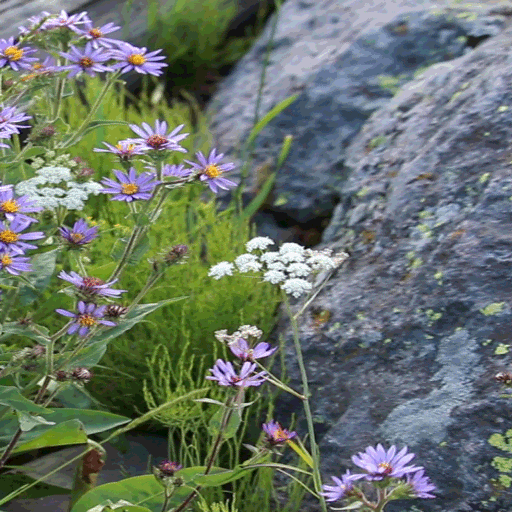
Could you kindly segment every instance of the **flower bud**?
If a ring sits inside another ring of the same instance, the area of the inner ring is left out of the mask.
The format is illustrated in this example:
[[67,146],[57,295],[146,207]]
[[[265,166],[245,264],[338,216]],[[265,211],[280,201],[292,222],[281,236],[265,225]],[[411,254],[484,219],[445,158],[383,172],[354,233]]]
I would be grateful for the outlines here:
[[113,318],[117,318],[126,314],[128,310],[128,307],[126,307],[118,305],[108,305],[106,308],[105,312],[105,316],[108,317]]
[[67,372],[62,370],[59,370],[55,372],[55,377],[58,382],[63,382],[69,380],[69,377]]
[[179,244],[172,247],[170,251],[165,255],[164,260],[167,264],[173,264],[175,263],[187,255],[188,251],[188,245]]
[[89,382],[93,375],[92,372],[85,368],[81,367],[76,367],[71,374],[71,377],[75,380],[80,381],[85,383]]

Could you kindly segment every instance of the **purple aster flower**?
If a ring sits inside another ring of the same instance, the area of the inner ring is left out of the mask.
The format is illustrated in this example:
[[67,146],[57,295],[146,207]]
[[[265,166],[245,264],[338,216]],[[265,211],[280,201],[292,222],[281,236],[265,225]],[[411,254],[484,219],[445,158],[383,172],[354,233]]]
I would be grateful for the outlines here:
[[16,217],[28,224],[38,221],[31,217],[24,215],[24,213],[33,213],[43,211],[42,207],[37,206],[35,202],[25,195],[18,198],[14,198],[14,193],[12,187],[2,187],[0,190],[0,213],[4,215],[9,221],[13,221]]
[[69,29],[78,34],[80,34],[80,29],[77,25],[82,25],[86,23],[92,23],[92,22],[85,11],[78,14],[74,14],[70,15],[63,10],[62,9],[60,13],[57,17],[53,16],[48,19],[44,22],[40,28],[41,31],[51,30],[64,27]]
[[232,353],[239,358],[244,361],[252,361],[272,355],[277,349],[277,347],[271,349],[269,344],[265,342],[261,342],[257,344],[254,348],[250,348],[247,341],[242,338],[238,338],[235,342],[229,343],[229,347]]
[[222,177],[223,173],[230,171],[236,166],[232,163],[223,164],[219,165],[220,160],[224,157],[224,154],[216,155],[216,150],[214,147],[206,160],[205,156],[200,151],[196,153],[196,158],[199,160],[200,164],[185,160],[188,164],[192,165],[194,169],[199,171],[199,179],[202,181],[207,181],[210,188],[214,193],[218,193],[218,188],[226,190],[237,186],[234,182]]
[[[52,14],[46,11],[42,11],[41,14],[35,16],[29,17],[27,21],[31,24],[27,27],[23,26],[18,27],[18,29],[22,35],[27,35],[37,27],[47,18]],[[37,33],[42,32],[41,27],[38,27]]]
[[257,367],[256,363],[245,362],[242,367],[239,376],[235,371],[231,363],[218,359],[213,368],[209,370],[212,374],[212,376],[207,376],[206,379],[218,381],[218,384],[222,386],[238,387],[260,386],[266,379],[267,372],[263,371],[258,373],[253,373]]
[[125,44],[121,41],[105,37],[105,35],[119,30],[121,27],[115,25],[111,22],[106,24],[101,27],[94,27],[92,21],[90,21],[85,23],[84,29],[79,29],[79,33],[89,40],[94,48],[98,48],[102,46],[109,48],[113,46],[119,46],[119,44]]
[[27,47],[20,47],[14,43],[14,37],[10,37],[8,40],[4,39],[0,39],[0,68],[9,65],[14,71],[18,71],[21,69],[27,69],[31,67],[31,63],[39,59],[35,57],[27,57],[38,50]]
[[78,331],[79,336],[85,337],[88,333],[90,328],[98,324],[112,327],[118,325],[110,320],[101,320],[105,313],[106,306],[98,306],[92,303],[86,303],[82,301],[79,301],[77,306],[78,312],[74,313],[63,309],[56,309],[55,311],[64,316],[74,318],[75,322],[70,326],[67,332],[69,334],[74,334]]
[[166,459],[161,462],[156,467],[159,472],[161,476],[167,477],[171,477],[178,471],[183,468],[183,466],[175,462]]
[[434,494],[430,494],[430,491],[436,490],[436,486],[432,484],[427,476],[424,476],[424,470],[422,469],[415,473],[406,475],[407,483],[412,487],[412,491],[416,497],[421,498],[435,498]]
[[99,278],[91,277],[83,277],[72,270],[69,275],[65,271],[61,271],[58,276],[58,277],[71,283],[77,287],[81,292],[87,295],[98,295],[115,298],[119,298],[121,294],[126,292],[128,290],[117,290],[109,287],[119,280],[115,279],[109,282],[105,282]]
[[290,432],[286,429],[283,429],[281,425],[273,420],[271,420],[267,423],[262,425],[263,430],[267,435],[266,439],[269,444],[274,445],[279,445],[284,443],[292,439],[298,435],[295,431]]
[[79,219],[74,224],[73,228],[69,228],[65,226],[59,228],[62,237],[72,246],[81,246],[89,243],[96,238],[98,233],[98,228],[95,226],[90,228],[87,223],[84,219]]
[[89,41],[83,49],[70,45],[70,52],[68,53],[60,52],[60,55],[75,63],[71,65],[62,66],[60,70],[71,70],[68,76],[70,78],[74,77],[84,72],[93,77],[96,76],[96,72],[113,71],[113,69],[102,64],[103,62],[108,61],[111,57],[109,53],[102,47],[95,49]]
[[119,183],[107,178],[104,179],[100,182],[107,187],[100,192],[114,194],[117,194],[110,199],[129,202],[136,200],[150,200],[154,188],[161,182],[154,180],[156,176],[152,173],[143,173],[139,176],[137,176],[135,168],[131,167],[128,174],[118,170],[112,170],[118,179]]
[[323,489],[325,492],[320,494],[326,497],[326,501],[331,502],[337,501],[344,497],[348,495],[353,488],[353,482],[365,476],[358,474],[352,475],[348,469],[345,474],[341,475],[341,479],[333,476],[330,478],[335,482],[336,486],[327,485],[323,485]]
[[121,74],[133,70],[143,74],[151,74],[157,76],[162,74],[161,68],[165,67],[168,65],[157,61],[165,59],[165,56],[156,56],[163,50],[158,50],[148,53],[146,47],[138,48],[127,43],[124,43],[119,45],[118,49],[111,52],[113,58],[119,62],[113,65],[113,69],[121,69]]
[[190,169],[186,169],[184,165],[182,164],[177,165],[173,165],[165,164],[162,170],[162,176],[183,177],[187,177],[192,174],[193,171]]
[[28,116],[23,112],[18,111],[17,107],[14,106],[10,107],[3,107],[3,105],[0,105],[0,137],[5,138],[5,135],[9,135],[13,133],[20,133],[19,128],[29,128],[29,125],[22,125],[16,124],[21,122],[32,118]]
[[134,132],[142,138],[134,139],[127,139],[126,142],[137,144],[148,150],[171,150],[185,153],[188,151],[177,143],[189,135],[188,133],[179,135],[176,134],[185,126],[183,124],[178,126],[167,135],[167,122],[156,120],[154,129],[148,124],[144,122],[141,128],[133,124],[129,125]]
[[32,64],[31,69],[34,73],[39,74],[49,74],[54,72],[57,70],[54,57],[48,56],[41,62],[36,62]]
[[8,251],[2,251],[0,254],[0,269],[5,270],[9,273],[13,275],[20,275],[20,272],[28,272],[33,270],[29,262],[30,258],[21,256],[18,254],[14,254]]
[[368,447],[365,452],[361,452],[357,455],[352,456],[352,460],[354,464],[368,472],[365,478],[370,481],[377,480],[381,480],[386,477],[400,478],[408,474],[422,469],[422,467],[406,466],[416,455],[411,453],[407,454],[407,447],[404,447],[400,452],[396,453],[396,448],[393,444],[387,452],[380,443],[376,448]]
[[105,142],[101,142],[109,149],[97,148],[92,149],[95,152],[105,152],[112,153],[118,156],[121,161],[128,161],[132,159],[135,155],[141,155],[145,153],[146,149],[142,147],[135,144],[124,141],[120,141],[115,147]]
[[14,254],[24,254],[24,251],[28,249],[37,249],[37,246],[24,242],[24,240],[35,240],[43,238],[45,236],[43,232],[35,232],[20,234],[20,232],[27,228],[29,224],[18,217],[16,217],[8,226],[3,222],[0,221],[0,250],[6,251],[10,251]]

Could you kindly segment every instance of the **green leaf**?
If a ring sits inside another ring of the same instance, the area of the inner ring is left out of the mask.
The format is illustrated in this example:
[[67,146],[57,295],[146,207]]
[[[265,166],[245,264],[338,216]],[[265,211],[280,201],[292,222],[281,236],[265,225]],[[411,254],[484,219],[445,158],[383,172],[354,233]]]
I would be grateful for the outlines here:
[[28,413],[43,413],[47,411],[47,409],[35,404],[21,395],[20,391],[16,387],[8,386],[0,386],[0,404],[6,406],[11,407],[17,411],[20,411]]
[[[129,257],[127,262],[128,266],[132,266],[137,264],[148,251],[150,250],[151,246],[149,237],[145,234],[132,251]],[[114,261],[119,261],[123,255],[128,239],[126,238],[122,238],[116,242],[111,252],[111,256]]]
[[236,467],[232,470],[224,470],[216,467],[216,471],[211,473],[207,475],[203,475],[197,476],[194,480],[195,483],[205,487],[214,487],[224,485],[231,482],[241,478],[246,474],[246,472],[252,469]]
[[296,100],[300,95],[294,95],[285,99],[278,104],[274,107],[254,126],[249,135],[245,144],[248,148],[251,145],[259,134],[265,127],[273,119]]
[[57,423],[47,420],[41,416],[36,416],[25,413],[26,412],[17,411],[18,420],[20,428],[24,433],[31,430],[35,427],[41,425],[54,425]]
[[37,254],[30,260],[34,271],[27,275],[27,279],[31,285],[20,286],[19,301],[21,305],[27,305],[38,299],[43,292],[48,286],[55,269],[56,259],[60,249],[54,249],[43,253]]
[[[13,335],[18,335],[27,338],[32,339],[42,344],[47,344],[49,340],[42,335],[36,333],[31,330],[31,324],[21,325],[17,322],[12,322],[3,324],[1,333],[0,337],[0,341],[4,339],[8,338]],[[35,327],[39,330],[45,335],[49,335],[49,331],[46,327],[34,324],[32,324]]]
[[[228,424],[222,429],[223,439],[229,439],[235,436],[241,423],[241,418],[239,412],[236,410],[234,410],[231,415],[229,419]],[[218,435],[221,429],[222,425],[222,420],[225,412],[225,408],[220,408],[216,412],[212,417],[208,425],[208,430],[211,435],[214,436]]]
[[[0,498],[2,498],[14,491],[25,485],[32,484],[35,480],[26,474],[10,472],[2,474],[2,478],[0,480]],[[69,489],[49,484],[42,482],[40,482],[24,493],[18,496],[17,499],[36,499],[48,496],[59,495],[65,495],[69,494]]]
[[98,128],[118,125],[127,126],[130,124],[125,121],[111,120],[97,120],[89,123],[85,129],[83,133],[82,137],[94,130]]
[[260,192],[256,196],[243,211],[239,218],[239,222],[243,223],[252,218],[256,212],[257,212],[268,197],[274,185],[276,177],[276,173],[273,173],[265,182],[261,188]]
[[119,318],[117,326],[107,330],[104,330],[94,336],[86,347],[70,361],[69,366],[74,367],[80,366],[91,367],[98,363],[105,352],[109,341],[119,336],[130,329],[139,322],[143,320],[144,317],[163,306],[186,298],[186,296],[163,300],[156,303],[150,303],[135,306],[124,318]]

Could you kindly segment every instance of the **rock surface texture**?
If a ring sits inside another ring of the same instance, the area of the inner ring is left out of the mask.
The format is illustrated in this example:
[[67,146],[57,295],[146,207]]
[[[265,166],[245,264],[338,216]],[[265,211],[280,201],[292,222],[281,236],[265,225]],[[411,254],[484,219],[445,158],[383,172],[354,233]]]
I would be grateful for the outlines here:
[[[512,402],[500,396],[502,391],[494,379],[496,372],[510,369],[511,358],[508,349],[512,335],[512,27],[460,58],[433,66],[407,85],[369,120],[345,152],[344,172],[349,176],[341,190],[341,201],[323,240],[332,248],[348,248],[352,255],[317,298],[310,313],[301,323],[301,339],[313,388],[312,402],[320,436],[324,475],[340,475],[347,468],[354,469],[349,456],[375,443],[408,445],[438,488],[438,499],[417,501],[415,510],[409,502],[396,503],[389,511],[498,512],[512,509],[511,489],[499,484],[495,458],[511,456],[489,444],[489,437],[512,428]],[[280,327],[288,342],[289,360],[293,360],[290,327],[283,321]],[[290,401],[282,403],[282,414],[300,410],[297,403]],[[293,386],[299,386],[298,367],[292,363],[289,368]],[[319,312],[330,312],[330,318],[324,325],[314,321]]]
[[[279,174],[263,224],[270,223],[270,218],[282,225],[300,224],[305,229],[317,225],[330,216],[339,199],[339,188],[346,177],[344,162],[348,145],[372,113],[387,104],[398,88],[427,66],[463,55],[487,38],[498,34],[506,24],[507,4],[465,2],[462,8],[458,2],[419,0],[381,0],[369,2],[362,0],[286,0],[278,20],[276,37],[270,54],[259,118],[287,97],[298,94],[297,100],[270,123],[257,139],[254,151],[254,169],[278,155],[283,139],[288,133],[295,137],[290,155]],[[214,136],[221,150],[231,156],[236,155],[237,148],[244,142],[252,126],[260,76],[273,23],[271,19],[259,40],[220,87],[209,106]],[[251,184],[256,191],[259,176],[251,175]],[[273,234],[269,226],[263,228],[264,234]]]

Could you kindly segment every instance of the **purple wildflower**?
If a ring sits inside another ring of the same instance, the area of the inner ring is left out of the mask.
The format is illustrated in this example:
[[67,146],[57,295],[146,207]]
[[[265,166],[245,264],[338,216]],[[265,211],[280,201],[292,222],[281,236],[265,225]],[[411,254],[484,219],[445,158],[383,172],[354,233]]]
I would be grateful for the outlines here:
[[38,50],[27,47],[20,47],[14,43],[14,37],[10,37],[8,40],[4,39],[0,39],[0,68],[9,65],[14,71],[18,71],[21,69],[27,69],[31,67],[31,63],[39,59],[35,57],[27,57]]
[[380,443],[376,448],[368,447],[365,452],[361,452],[357,455],[352,456],[352,460],[355,465],[363,469],[368,473],[365,477],[368,481],[381,480],[386,477],[400,478],[408,474],[422,469],[421,467],[411,466],[406,466],[416,455],[411,453],[407,454],[407,447],[404,447],[400,452],[396,453],[396,448],[393,444],[387,452]]
[[103,65],[102,63],[109,60],[111,57],[109,53],[102,47],[95,49],[89,41],[83,50],[72,45],[71,44],[69,53],[60,52],[60,55],[75,63],[71,65],[62,66],[60,70],[71,70],[68,76],[70,78],[74,77],[84,72],[93,77],[96,76],[96,72],[113,71],[112,68]]
[[238,376],[231,363],[218,359],[213,368],[209,370],[212,374],[212,376],[207,376],[206,379],[218,381],[218,384],[222,386],[238,387],[260,386],[266,379],[267,372],[263,371],[255,374],[253,373],[257,367],[256,363],[245,362],[242,367]]
[[140,138],[132,139],[127,139],[126,142],[138,144],[145,149],[150,150],[171,150],[185,153],[188,151],[177,143],[189,135],[188,133],[179,135],[176,134],[185,126],[183,124],[178,126],[167,135],[167,122],[156,120],[154,129],[148,124],[144,122],[141,128],[134,124],[129,125],[130,127]]
[[69,334],[74,334],[78,332],[79,336],[85,337],[88,333],[90,328],[98,324],[112,327],[118,325],[110,320],[101,320],[105,312],[106,306],[98,306],[92,303],[86,303],[83,301],[79,301],[77,306],[78,312],[74,313],[63,309],[56,309],[55,311],[60,314],[67,317],[74,318],[75,322],[70,326],[67,332]]
[[6,251],[10,251],[14,254],[24,254],[24,251],[28,249],[37,249],[37,246],[24,242],[24,240],[35,240],[43,238],[45,236],[43,232],[35,232],[20,234],[19,233],[28,227],[29,223],[17,217],[8,226],[3,222],[0,221],[0,250]]
[[74,14],[70,15],[63,10],[62,9],[59,15],[48,18],[42,25],[40,29],[42,31],[50,30],[60,28],[67,28],[80,35],[80,29],[77,25],[82,25],[86,23],[92,23],[92,22],[85,11],[78,14]]
[[72,246],[81,246],[89,243],[96,238],[98,233],[98,228],[95,226],[90,228],[84,219],[79,219],[74,224],[73,228],[69,228],[65,226],[59,228],[62,237]]
[[163,476],[167,477],[172,476],[178,471],[183,468],[183,466],[175,462],[166,459],[164,460],[158,464],[157,468],[161,476]]
[[422,498],[435,498],[434,494],[430,494],[430,491],[436,490],[436,486],[432,484],[427,476],[424,476],[424,470],[422,469],[415,473],[406,475],[407,482],[411,487],[415,497]]
[[232,353],[237,357],[244,361],[249,361],[253,362],[254,360],[266,357],[272,355],[277,349],[277,347],[271,348],[269,344],[265,342],[261,342],[257,344],[254,348],[250,348],[247,341],[242,338],[238,338],[235,342],[229,343],[229,347]]
[[55,60],[52,56],[48,56],[41,62],[37,62],[32,65],[30,70],[39,75],[43,74],[49,74],[58,70],[55,64]]
[[15,199],[12,187],[2,187],[0,190],[0,214],[3,214],[9,221],[13,221],[16,217],[28,224],[38,221],[30,217],[23,214],[25,213],[33,213],[42,211],[44,209],[36,205],[36,203],[27,196],[22,196]]
[[145,149],[135,144],[124,141],[120,141],[115,147],[105,142],[101,142],[109,149],[97,148],[92,149],[95,152],[105,152],[112,153],[118,156],[121,161],[128,161],[132,159],[135,155],[141,155],[145,153]]
[[155,187],[161,182],[153,181],[156,176],[152,173],[143,173],[139,176],[137,176],[135,168],[131,167],[128,174],[118,170],[113,170],[120,183],[114,181],[108,178],[103,179],[101,183],[107,187],[100,192],[104,193],[117,194],[110,199],[129,202],[136,200],[149,200]]
[[353,482],[363,477],[364,475],[357,474],[351,475],[348,469],[345,474],[341,475],[341,479],[333,476],[330,478],[335,482],[336,486],[327,485],[323,485],[323,489],[325,492],[320,494],[326,497],[326,501],[331,502],[337,501],[346,496],[353,488]]
[[101,27],[94,27],[92,21],[90,21],[85,23],[84,29],[80,29],[79,33],[89,40],[94,48],[99,48],[100,45],[107,48],[111,48],[113,46],[118,46],[122,41],[105,37],[105,35],[119,30],[122,27],[114,25],[112,22],[106,24]]
[[81,277],[78,273],[71,271],[69,275],[65,271],[61,271],[58,276],[58,277],[71,283],[77,287],[81,292],[87,295],[98,295],[115,298],[119,298],[121,294],[126,292],[128,290],[118,290],[110,288],[111,285],[118,281],[118,278],[109,282],[105,282],[99,278],[91,277]]
[[29,128],[29,125],[22,125],[16,124],[21,122],[32,118],[28,116],[23,112],[18,111],[17,107],[13,106],[9,107],[3,107],[3,105],[0,105],[0,137],[5,138],[5,134],[20,133],[19,128]]
[[162,171],[162,175],[164,176],[181,177],[179,178],[187,177],[192,174],[192,169],[185,169],[184,164],[174,165],[164,164]]
[[218,188],[226,190],[237,186],[234,182],[222,177],[223,173],[230,171],[236,166],[232,163],[223,164],[219,165],[220,160],[224,157],[224,154],[216,155],[216,150],[214,147],[206,160],[205,156],[200,151],[196,153],[196,158],[199,160],[200,164],[185,160],[188,164],[192,165],[194,169],[199,171],[199,179],[202,181],[207,181],[210,188],[214,193],[218,193]]
[[13,275],[20,275],[20,272],[28,272],[33,270],[29,262],[30,258],[21,256],[17,254],[14,254],[8,251],[2,251],[0,254],[0,269],[5,270],[9,273]]
[[[31,24],[27,27],[23,26],[18,27],[18,29],[22,35],[26,35],[33,31],[36,27],[41,25],[41,22],[52,15],[46,11],[42,11],[41,14],[35,16],[29,17],[27,21]],[[37,33],[42,32],[41,27],[38,27]]]
[[273,445],[277,445],[282,444],[292,439],[298,435],[295,431],[290,432],[286,429],[283,429],[281,425],[273,420],[271,420],[267,423],[262,425],[263,430],[267,435],[266,439],[269,444]]
[[112,57],[119,62],[113,65],[113,69],[121,69],[121,74],[133,70],[137,71],[138,73],[147,74],[158,76],[162,74],[161,68],[165,67],[168,65],[157,61],[165,59],[165,56],[156,56],[163,50],[158,50],[148,53],[146,47],[138,48],[127,43],[119,44],[118,50],[112,50]]

